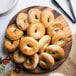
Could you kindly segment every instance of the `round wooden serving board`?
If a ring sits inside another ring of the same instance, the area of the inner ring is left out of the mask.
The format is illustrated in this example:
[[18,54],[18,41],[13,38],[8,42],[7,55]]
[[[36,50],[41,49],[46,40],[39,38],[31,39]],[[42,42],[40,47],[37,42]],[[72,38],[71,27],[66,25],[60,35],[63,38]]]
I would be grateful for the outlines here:
[[[51,67],[51,68],[47,70],[42,68],[38,65],[36,69],[30,71],[29,72],[37,74],[42,73],[50,72],[54,70],[60,66],[66,59],[68,56],[72,46],[72,34],[70,28],[68,24],[62,15],[55,10],[54,9],[42,6],[35,6],[27,8],[26,8],[21,11],[14,16],[10,22],[9,25],[12,24],[16,24],[16,18],[18,14],[24,12],[24,13],[28,13],[29,10],[33,8],[37,8],[41,10],[41,11],[48,10],[52,10],[50,11],[54,14],[55,20],[55,21],[59,21],[59,22],[63,23],[64,29],[65,34],[66,33],[68,37],[68,41],[66,45],[63,47],[65,51],[65,55],[63,59],[56,61],[55,65]],[[18,66],[24,71],[29,71],[27,70],[22,66],[22,64],[19,65],[18,63],[17,66]],[[10,55],[12,59],[12,55],[10,53]]]

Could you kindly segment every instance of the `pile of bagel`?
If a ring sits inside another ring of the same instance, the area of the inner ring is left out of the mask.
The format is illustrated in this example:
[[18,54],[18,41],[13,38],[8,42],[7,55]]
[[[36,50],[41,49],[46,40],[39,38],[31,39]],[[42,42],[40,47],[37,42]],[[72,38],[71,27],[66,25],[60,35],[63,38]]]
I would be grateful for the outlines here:
[[63,48],[66,44],[68,40],[68,38],[66,34],[65,34],[63,30],[64,26],[63,24],[57,21],[55,21],[54,14],[49,10],[40,11],[40,10],[36,8],[33,8],[29,10],[28,13],[19,13],[16,18],[16,23],[14,24],[10,24],[7,29],[6,32],[6,36],[4,41],[4,45],[5,49],[7,49],[8,52],[13,54],[13,58],[14,62],[18,63],[19,64],[24,64],[22,65],[26,68],[24,69],[32,70],[36,68],[38,66],[39,66],[44,69],[49,69],[54,65],[55,65],[56,60],[60,60],[60,59],[64,58],[65,52],[65,50]]

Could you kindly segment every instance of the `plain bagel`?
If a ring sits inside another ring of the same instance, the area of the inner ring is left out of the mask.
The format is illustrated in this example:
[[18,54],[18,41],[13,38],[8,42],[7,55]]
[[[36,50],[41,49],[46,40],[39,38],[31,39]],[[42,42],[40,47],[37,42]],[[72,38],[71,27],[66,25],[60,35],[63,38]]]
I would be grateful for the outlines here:
[[53,56],[55,59],[60,59],[64,57],[64,49],[57,45],[50,45],[46,48],[46,52]]
[[19,45],[19,39],[15,41],[12,41],[6,38],[5,37],[4,44],[4,48],[9,52],[14,52],[17,48]]
[[46,53],[44,53],[44,52],[40,54],[39,57],[39,64],[42,68],[47,69],[48,69],[54,65],[55,63],[54,59],[50,54]]
[[29,10],[28,14],[29,20],[30,23],[39,22],[40,21],[41,11],[39,9],[35,8],[34,8],[30,10]]
[[39,51],[40,53],[44,52],[44,51],[48,45],[49,45],[51,41],[51,37],[48,35],[44,35],[39,41]]
[[23,33],[23,31],[22,31],[16,27],[16,24],[13,24],[9,25],[6,31],[6,36],[11,40],[16,40],[22,37]]
[[26,59],[24,63],[23,64],[26,69],[31,70],[35,69],[37,66],[39,61],[39,57],[36,53],[35,55],[28,57],[26,57]]
[[24,53],[26,55],[33,55],[38,52],[39,48],[39,44],[38,43],[34,38],[30,37],[22,37],[20,41],[20,46],[19,46],[22,53]]
[[52,37],[52,44],[61,46],[62,48],[67,42],[68,38],[66,34],[66,33],[63,32],[65,31],[61,31],[59,32]]
[[13,55],[13,58],[16,63],[23,63],[25,60],[25,56],[18,50],[16,50]]
[[63,26],[62,23],[58,22],[55,22],[51,24],[47,29],[47,33],[51,38],[53,36],[58,32],[62,30],[63,30]]
[[25,31],[28,27],[29,26],[28,19],[28,15],[25,13],[20,13],[17,17],[16,22],[19,29]]
[[35,22],[37,23],[32,23],[27,30],[27,34],[32,37],[36,39],[40,39],[45,33],[45,28],[43,24],[39,22]]

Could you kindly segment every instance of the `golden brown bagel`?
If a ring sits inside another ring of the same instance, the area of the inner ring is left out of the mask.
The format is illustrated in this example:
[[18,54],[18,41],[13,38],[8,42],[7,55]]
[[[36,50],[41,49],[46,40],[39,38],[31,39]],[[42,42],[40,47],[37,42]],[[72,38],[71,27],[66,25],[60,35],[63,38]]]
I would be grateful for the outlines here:
[[13,57],[14,61],[17,63],[23,63],[25,60],[25,58],[22,53],[18,50],[14,52]]
[[23,35],[23,31],[22,31],[16,27],[16,24],[13,24],[9,25],[6,31],[6,36],[11,40],[17,40],[18,39]]
[[64,49],[57,45],[50,45],[46,48],[46,52],[53,56],[55,59],[60,59],[64,57]]
[[39,9],[35,8],[34,8],[30,10],[29,10],[28,14],[29,18],[29,22],[31,23],[38,22],[40,21],[40,17],[41,13]]
[[19,39],[15,41],[12,41],[6,38],[5,37],[4,44],[5,50],[6,48],[8,52],[14,52],[17,48],[19,45]]
[[42,12],[41,17],[41,21],[44,25],[46,28],[54,21],[54,16],[52,12],[48,10],[46,10]]
[[29,24],[28,21],[28,17],[26,13],[20,13],[17,17],[16,22],[19,29],[24,31],[28,28]]
[[58,45],[62,47],[67,43],[68,38],[66,34],[62,31],[59,32],[53,36],[52,40],[52,44]]
[[42,68],[47,69],[48,69],[54,65],[55,63],[54,59],[50,54],[46,53],[44,53],[44,52],[40,54],[39,57],[39,64]]
[[36,39],[40,39],[45,33],[45,29],[43,24],[39,22],[38,22],[31,24],[29,28],[27,30],[27,34],[32,37]]
[[51,38],[53,36],[58,32],[62,30],[63,30],[63,26],[62,23],[58,22],[55,22],[51,24],[47,29],[47,33]]
[[47,35],[44,35],[39,41],[39,51],[40,53],[44,52],[44,51],[46,48],[50,43],[51,39],[51,37]]
[[21,52],[25,54],[26,55],[33,55],[38,52],[39,48],[39,44],[38,43],[34,38],[30,37],[23,37],[20,42],[20,48]]
[[39,60],[39,56],[36,54],[32,56],[26,58],[25,62],[23,64],[26,69],[31,70],[35,69],[37,67]]

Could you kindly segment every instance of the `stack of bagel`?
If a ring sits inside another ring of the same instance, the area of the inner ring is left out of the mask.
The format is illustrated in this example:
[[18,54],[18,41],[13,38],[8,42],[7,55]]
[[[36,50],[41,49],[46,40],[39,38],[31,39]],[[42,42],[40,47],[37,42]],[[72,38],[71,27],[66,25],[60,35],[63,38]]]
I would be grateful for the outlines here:
[[52,12],[48,10],[40,11],[40,10],[36,8],[33,8],[29,10],[28,13],[20,13],[17,15],[16,22],[15,24],[10,24],[7,29],[6,32],[6,36],[4,41],[4,45],[5,49],[7,49],[8,52],[13,54],[13,58],[14,62],[18,63],[19,64],[24,64],[22,65],[26,68],[25,69],[31,70],[35,69],[38,65],[42,68],[45,69],[49,69],[54,65],[55,65],[56,60],[60,60],[60,59],[64,58],[65,52],[65,50],[63,48],[66,44],[68,40],[68,38],[66,34],[65,34],[63,30],[64,26],[63,24],[57,21],[56,22],[54,16]]

